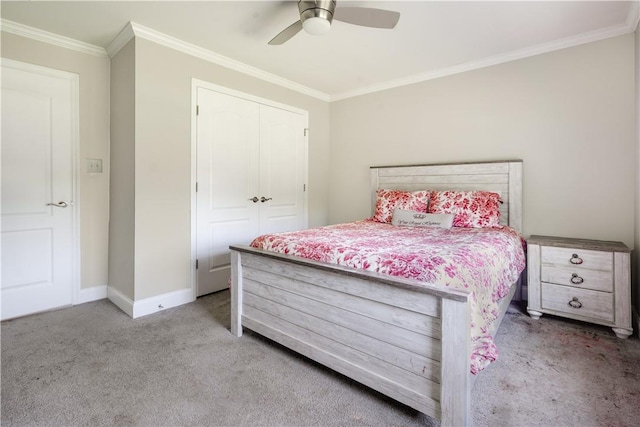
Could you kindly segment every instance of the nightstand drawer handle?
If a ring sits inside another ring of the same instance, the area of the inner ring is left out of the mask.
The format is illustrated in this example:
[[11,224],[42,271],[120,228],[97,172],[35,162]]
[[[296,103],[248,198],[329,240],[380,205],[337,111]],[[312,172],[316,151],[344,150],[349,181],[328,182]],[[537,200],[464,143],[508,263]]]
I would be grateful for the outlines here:
[[579,301],[577,297],[573,297],[571,301],[568,302],[568,305],[573,308],[578,309],[582,307],[582,303]]
[[570,260],[570,263],[577,265],[581,264],[583,263],[583,259],[578,256],[577,254],[573,254]]
[[577,274],[575,273],[573,273],[571,278],[570,280],[572,284],[580,284],[584,282],[584,279]]

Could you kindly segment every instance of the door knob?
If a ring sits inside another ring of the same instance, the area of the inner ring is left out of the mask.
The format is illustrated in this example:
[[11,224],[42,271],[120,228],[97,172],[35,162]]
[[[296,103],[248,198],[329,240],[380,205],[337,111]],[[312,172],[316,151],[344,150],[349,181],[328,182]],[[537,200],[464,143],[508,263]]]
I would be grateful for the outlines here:
[[267,201],[272,200],[272,198],[265,198],[263,195],[260,200],[263,203]]
[[67,202],[63,201],[61,201],[57,203],[47,203],[47,206],[54,206],[62,208],[66,208],[68,206]]
[[252,201],[255,203],[257,203],[259,200],[257,196],[254,196],[254,197],[247,200]]

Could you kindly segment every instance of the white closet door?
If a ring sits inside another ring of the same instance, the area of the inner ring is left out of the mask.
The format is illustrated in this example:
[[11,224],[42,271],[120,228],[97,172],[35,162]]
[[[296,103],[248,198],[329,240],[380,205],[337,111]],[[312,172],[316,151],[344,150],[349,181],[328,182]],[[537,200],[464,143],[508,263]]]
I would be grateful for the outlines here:
[[235,97],[200,88],[197,93],[199,110],[197,121],[197,257],[199,266],[197,272],[197,295],[202,295],[226,288],[230,272],[229,244],[248,244],[258,233],[259,203],[248,200],[259,195],[258,181],[259,155],[259,104]]
[[260,105],[260,196],[261,200],[260,221],[260,234],[297,230],[306,228],[306,221],[304,201],[305,192],[306,156],[305,150],[306,146],[305,131],[306,119],[304,115],[265,105]]
[[256,101],[199,87],[197,91],[197,103],[199,110],[196,135],[196,159],[198,190],[196,196],[196,224],[197,292],[198,296],[227,288],[230,271],[229,245],[247,245],[260,234],[305,228],[307,223],[305,192],[306,170],[306,138],[304,131],[307,124],[307,114],[288,110]]
[[[2,279],[1,284],[2,320],[72,304],[74,276],[74,243],[72,142],[76,138],[73,125],[75,116],[73,95],[77,89],[77,76],[4,60],[2,71],[2,166],[2,237]],[[59,203],[55,207],[49,203]]]

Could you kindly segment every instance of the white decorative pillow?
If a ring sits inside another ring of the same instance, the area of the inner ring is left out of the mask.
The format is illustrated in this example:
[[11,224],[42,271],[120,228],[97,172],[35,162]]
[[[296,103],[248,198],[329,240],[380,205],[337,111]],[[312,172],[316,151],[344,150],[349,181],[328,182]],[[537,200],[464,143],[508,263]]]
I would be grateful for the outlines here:
[[447,229],[452,227],[455,214],[432,214],[408,210],[398,209],[394,209],[392,220],[392,225],[398,226],[421,227],[434,227],[445,228]]

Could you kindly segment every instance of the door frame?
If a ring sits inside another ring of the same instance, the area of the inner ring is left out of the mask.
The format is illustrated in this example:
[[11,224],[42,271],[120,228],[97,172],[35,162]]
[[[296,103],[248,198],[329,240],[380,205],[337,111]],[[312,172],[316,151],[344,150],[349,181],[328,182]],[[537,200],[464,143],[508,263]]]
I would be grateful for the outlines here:
[[71,270],[72,306],[81,303],[80,286],[81,269],[80,258],[80,203],[78,187],[79,177],[79,157],[80,149],[79,126],[79,74],[1,57],[0,62],[1,67],[7,67],[22,71],[68,80],[71,87],[70,105],[71,121],[70,145],[71,167],[71,200],[68,207],[71,211]]
[[[303,115],[306,123],[305,128],[308,129],[309,119],[309,111],[267,99],[198,79],[192,77],[191,104],[191,255],[190,284],[194,301],[197,297],[197,273],[196,269],[197,249],[197,196],[196,192],[197,172],[197,93],[199,88],[205,89],[240,98]],[[309,172],[308,149],[308,143],[309,141],[308,132],[305,132],[304,141],[304,161],[305,165],[304,178],[307,190],[304,193],[303,205],[304,207],[304,226],[308,228],[308,193],[309,183],[308,176]]]

